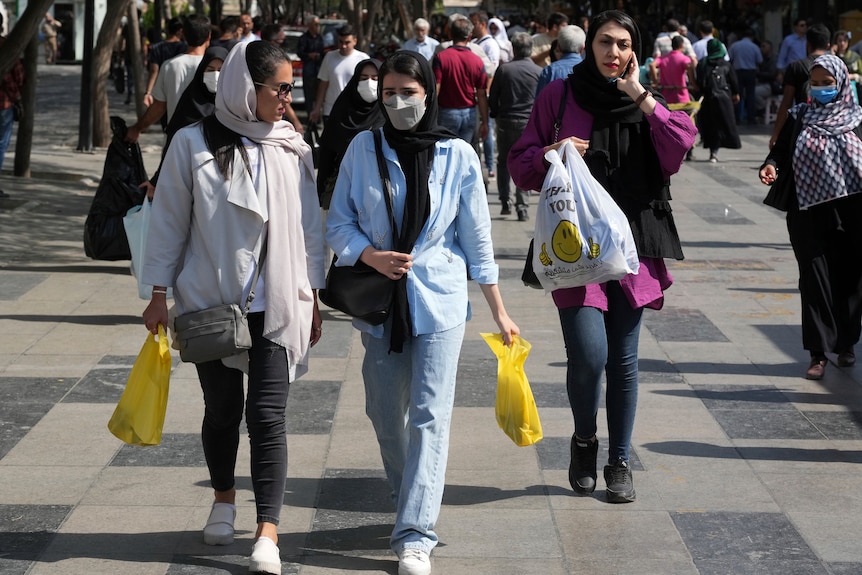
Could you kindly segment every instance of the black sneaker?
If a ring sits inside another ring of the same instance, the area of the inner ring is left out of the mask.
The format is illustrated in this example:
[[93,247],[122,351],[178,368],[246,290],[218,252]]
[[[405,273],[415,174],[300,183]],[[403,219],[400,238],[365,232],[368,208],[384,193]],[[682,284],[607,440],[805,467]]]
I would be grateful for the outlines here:
[[635,501],[636,497],[635,490],[633,486],[632,473],[627,461],[620,459],[613,465],[608,465],[604,467],[604,476],[606,484],[606,490],[608,502],[613,503],[626,503]]
[[529,216],[528,212],[526,208],[522,208],[517,210],[517,215],[518,221],[525,221],[529,220]]
[[501,202],[502,204],[501,215],[511,215],[511,210],[510,205],[508,201],[503,201]]
[[595,490],[597,477],[596,466],[598,447],[598,440],[590,442],[580,439],[573,435],[570,448],[571,454],[571,458],[569,470],[569,480],[572,487],[575,492],[583,494],[590,494]]

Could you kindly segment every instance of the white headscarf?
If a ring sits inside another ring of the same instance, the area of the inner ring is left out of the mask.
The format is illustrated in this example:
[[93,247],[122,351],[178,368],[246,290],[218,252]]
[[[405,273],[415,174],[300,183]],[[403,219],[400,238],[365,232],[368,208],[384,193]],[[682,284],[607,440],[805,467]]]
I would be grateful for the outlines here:
[[230,52],[221,69],[215,105],[215,116],[223,125],[260,145],[261,159],[266,178],[266,190],[258,190],[259,198],[265,199],[268,215],[267,235],[268,253],[263,272],[266,286],[264,337],[286,348],[292,363],[303,363],[309,347],[313,305],[313,293],[308,279],[300,193],[300,170],[307,170],[306,177],[315,178],[311,148],[289,122],[281,120],[273,123],[259,120],[256,115],[257,92],[247,65],[246,52],[255,42],[237,44]]
[[500,59],[501,63],[512,61],[514,59],[513,48],[511,43],[507,35],[505,26],[501,20],[497,18],[490,18],[488,22],[488,32],[491,33],[490,28],[491,24],[494,24],[497,28],[497,33],[492,35],[497,42],[500,48]]

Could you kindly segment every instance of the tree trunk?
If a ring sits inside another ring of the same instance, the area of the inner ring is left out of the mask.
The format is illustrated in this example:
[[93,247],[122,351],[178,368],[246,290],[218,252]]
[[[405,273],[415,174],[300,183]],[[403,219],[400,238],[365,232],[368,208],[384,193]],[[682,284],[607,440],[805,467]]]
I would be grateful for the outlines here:
[[93,53],[92,62],[93,128],[93,145],[97,147],[107,147],[110,143],[112,136],[110,125],[108,99],[107,92],[109,72],[112,52],[118,37],[117,30],[121,23],[122,18],[127,12],[127,7],[131,0],[108,0],[106,12]]
[[143,96],[146,90],[146,81],[144,77],[144,69],[138,12],[135,2],[129,2],[128,7],[128,19],[126,43],[126,48],[129,52],[131,66],[131,70],[134,76],[134,83],[136,114],[139,118],[145,113],[145,107],[143,101]]
[[30,163],[33,138],[35,97],[37,80],[38,36],[33,35],[26,47],[23,60],[24,66],[25,83],[21,90],[21,98],[24,103],[24,116],[19,120],[17,133],[13,175],[20,177],[30,178]]
[[4,77],[18,59],[19,55],[23,53],[31,39],[36,35],[38,27],[46,13],[54,2],[54,0],[35,0],[30,2],[0,49],[0,78]]

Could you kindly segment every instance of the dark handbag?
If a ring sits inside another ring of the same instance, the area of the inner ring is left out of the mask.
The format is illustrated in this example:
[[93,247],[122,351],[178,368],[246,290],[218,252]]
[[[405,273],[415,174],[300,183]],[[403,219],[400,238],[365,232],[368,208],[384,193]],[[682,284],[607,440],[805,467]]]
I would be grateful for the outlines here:
[[174,330],[182,361],[192,363],[203,363],[237,355],[246,351],[252,347],[252,340],[248,325],[247,316],[252,302],[255,296],[254,292],[266,254],[267,244],[264,240],[259,262],[252,279],[251,289],[243,309],[238,304],[225,304],[181,315],[174,319]]
[[[361,261],[352,266],[336,266],[337,256],[334,256],[326,280],[326,287],[318,293],[319,299],[328,306],[372,325],[381,325],[388,319],[392,305],[396,283]],[[380,175],[391,228],[394,234],[397,228],[393,213],[391,184],[383,155],[380,132],[376,129],[373,133]]]
[[[788,211],[791,207],[798,204],[795,181],[792,166],[793,145],[789,147],[781,165],[787,166],[779,171],[775,180],[763,201],[764,204],[784,212]],[[808,108],[807,107],[800,110],[795,120],[789,141],[795,143],[804,126],[802,120]]]
[[[533,267],[534,245],[534,240],[531,239],[529,246],[524,268],[522,272],[521,279],[525,286],[537,289],[543,289]],[[558,142],[559,132],[566,107],[568,87],[568,82],[564,82],[564,89],[554,125],[554,143]]]
[[318,169],[320,150],[320,136],[318,126],[316,123],[310,123],[307,127],[304,134],[304,138],[311,148],[314,167]]
[[18,122],[23,118],[24,114],[24,109],[23,102],[19,99],[13,103],[13,121]]

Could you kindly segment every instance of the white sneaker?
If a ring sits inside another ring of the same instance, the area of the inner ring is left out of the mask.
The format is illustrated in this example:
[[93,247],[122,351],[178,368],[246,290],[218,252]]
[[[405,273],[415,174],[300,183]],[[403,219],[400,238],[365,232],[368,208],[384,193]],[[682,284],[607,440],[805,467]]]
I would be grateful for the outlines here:
[[281,562],[279,550],[276,544],[268,537],[262,536],[257,539],[253,547],[250,558],[249,573],[260,573],[270,575],[281,575]]
[[203,531],[204,538],[204,542],[209,545],[229,545],[233,543],[234,539],[234,525],[236,514],[236,508],[234,504],[224,503],[214,503],[211,510],[209,517]]
[[399,555],[399,564],[398,575],[430,575],[431,569],[429,554],[419,549],[409,548],[401,551]]

